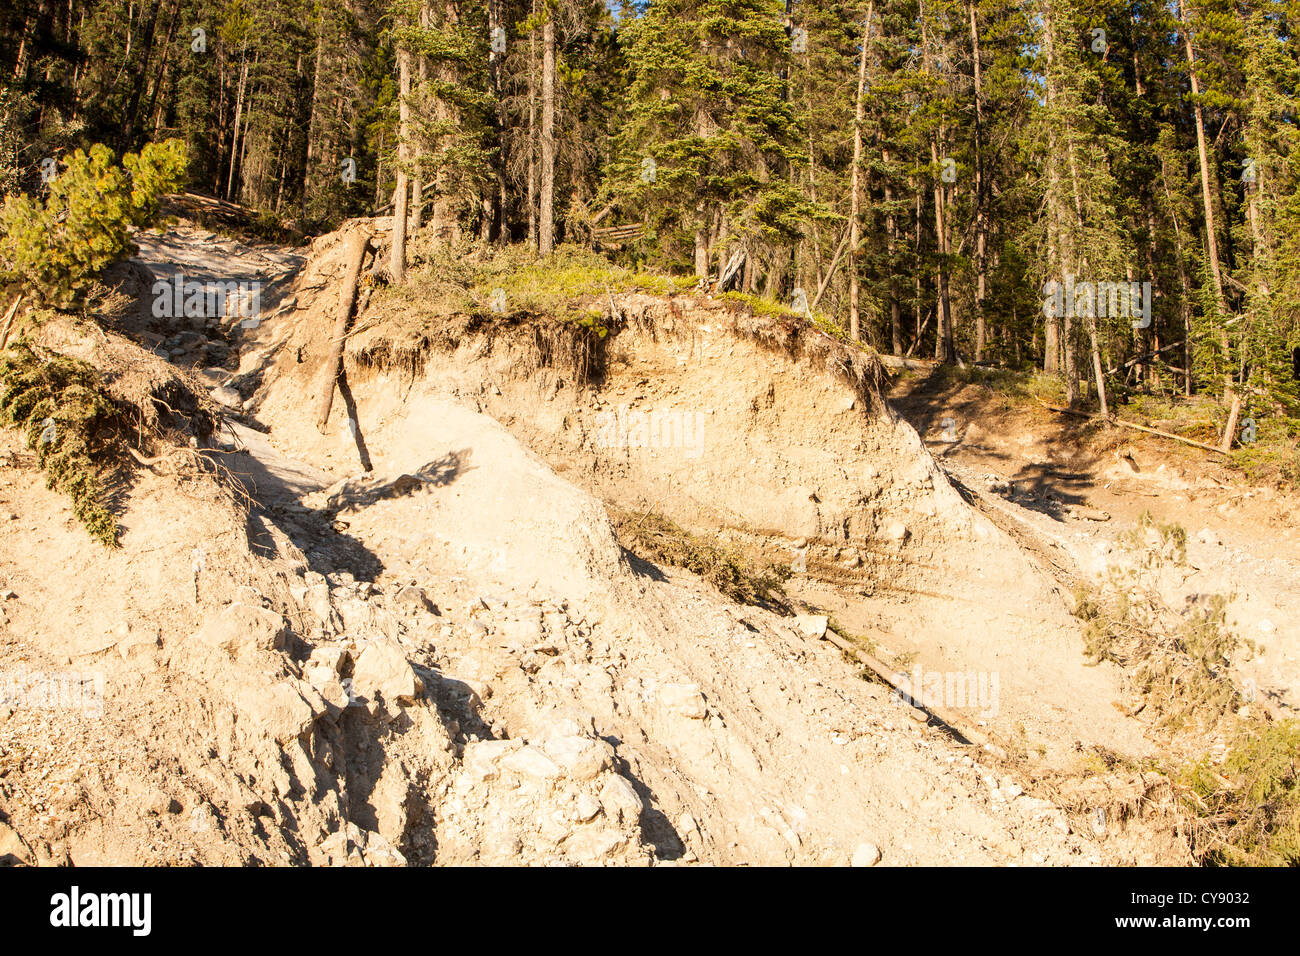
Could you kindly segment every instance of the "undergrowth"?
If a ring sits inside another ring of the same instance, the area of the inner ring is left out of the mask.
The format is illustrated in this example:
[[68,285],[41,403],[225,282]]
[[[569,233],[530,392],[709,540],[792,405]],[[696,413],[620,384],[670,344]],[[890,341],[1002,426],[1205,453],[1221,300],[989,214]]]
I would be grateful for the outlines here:
[[117,546],[117,524],[104,502],[101,461],[115,431],[116,409],[93,367],[77,359],[43,350],[39,353],[25,342],[18,342],[0,353],[0,424],[18,427],[24,432],[27,446],[36,452],[39,466],[47,473],[47,486],[71,497],[74,514],[94,538],[109,547]]
[[[1227,622],[1228,597],[1211,594],[1177,611],[1161,598],[1157,580],[1164,569],[1186,563],[1186,533],[1179,525],[1161,524],[1144,513],[1135,529],[1118,539],[1132,559],[1117,563],[1099,587],[1080,586],[1075,595],[1075,615],[1083,621],[1086,652],[1093,661],[1112,661],[1122,669],[1126,688],[1138,702],[1132,714],[1145,713],[1171,753],[1194,752],[1181,766],[1175,762],[1161,771],[1174,785],[1190,823],[1188,827],[1193,855],[1205,865],[1300,865],[1300,721],[1267,722],[1232,680],[1229,670],[1233,653],[1250,643],[1239,638]],[[1209,741],[1224,740],[1221,758],[1211,756]]]
[[789,570],[778,565],[757,568],[736,551],[709,537],[689,532],[662,516],[648,513],[636,514],[623,512],[613,514],[615,531],[624,547],[645,559],[691,571],[711,583],[724,595],[739,603],[761,607],[784,613],[792,613],[783,585],[789,576]]

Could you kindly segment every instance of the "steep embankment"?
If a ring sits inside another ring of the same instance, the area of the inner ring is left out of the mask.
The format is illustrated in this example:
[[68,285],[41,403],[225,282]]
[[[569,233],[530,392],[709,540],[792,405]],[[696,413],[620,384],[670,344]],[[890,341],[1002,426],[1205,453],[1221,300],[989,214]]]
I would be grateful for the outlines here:
[[[0,855],[49,862],[530,863],[873,863],[1109,863],[1175,860],[1178,849],[1125,822],[1145,796],[1142,781],[1099,785],[1057,804],[1029,793],[1039,772],[1009,726],[1019,713],[1044,741],[1118,742],[1126,728],[1095,711],[1109,706],[1107,673],[1083,670],[1051,584],[948,486],[911,430],[891,417],[838,344],[787,349],[781,332],[699,301],[619,300],[630,327],[605,341],[595,376],[574,377],[548,323],[461,330],[455,317],[425,317],[445,344],[377,363],[386,314],[366,313],[348,350],[351,391],[325,437],[309,421],[341,270],[336,236],[319,241],[276,315],[253,330],[212,322],[172,360],[205,362],[211,342],[227,343],[239,356],[224,398],[256,411],[209,455],[251,497],[247,513],[187,452],[162,455],[121,498],[121,551],[92,547],[9,434],[0,508],[9,518],[0,581],[6,591],[0,672],[23,675],[24,695],[0,710]],[[1002,685],[983,718],[1016,753],[960,746],[787,617],[729,602],[695,576],[643,562],[618,546],[606,504],[665,513],[808,567],[791,590],[866,618],[964,670],[998,668]],[[698,445],[630,448],[601,412],[624,403],[704,413]],[[45,707],[38,688],[87,673],[102,691]],[[178,334],[145,310],[122,325],[133,336]],[[1110,812],[1103,842],[1093,832],[1096,808]],[[849,586],[822,568],[837,552]],[[175,258],[161,253],[146,265],[168,275]],[[375,467],[367,475],[356,464],[362,447]],[[194,248],[183,227],[166,240]]]
[[[1085,666],[1078,631],[1058,587],[1024,550],[964,501],[943,475],[911,426],[897,418],[880,397],[875,359],[788,319],[757,317],[735,303],[705,298],[622,295],[609,302],[623,329],[604,340],[524,315],[488,319],[374,307],[361,319],[345,353],[360,440],[379,470],[424,465],[424,445],[441,427],[427,404],[452,401],[493,417],[562,476],[618,510],[660,513],[689,528],[721,533],[752,552],[797,569],[789,591],[877,645],[906,672],[984,674],[1000,685],[997,715],[969,712],[1032,751],[1045,747],[1053,764],[1068,758],[1077,740],[1139,754],[1141,737],[1111,703],[1119,696],[1113,670]],[[268,333],[275,356],[257,398],[260,417],[295,437],[294,447],[343,476],[359,468],[356,443],[342,412],[335,421],[338,438],[315,440],[302,394],[317,391],[332,295]],[[328,240],[301,281],[319,287],[341,262]]]

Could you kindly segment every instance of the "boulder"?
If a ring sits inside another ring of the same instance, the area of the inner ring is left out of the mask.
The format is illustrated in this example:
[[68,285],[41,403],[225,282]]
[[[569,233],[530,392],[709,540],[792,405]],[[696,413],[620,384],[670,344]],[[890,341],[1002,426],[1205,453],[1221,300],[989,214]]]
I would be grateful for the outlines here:
[[288,632],[286,622],[279,614],[271,610],[240,603],[233,603],[225,607],[202,626],[196,637],[205,644],[222,649],[233,658],[242,658],[260,651],[273,651],[283,648]]
[[376,640],[367,644],[356,661],[352,679],[352,690],[357,696],[372,700],[380,698],[387,704],[412,704],[423,691],[422,684],[411,667],[401,647],[393,640]]

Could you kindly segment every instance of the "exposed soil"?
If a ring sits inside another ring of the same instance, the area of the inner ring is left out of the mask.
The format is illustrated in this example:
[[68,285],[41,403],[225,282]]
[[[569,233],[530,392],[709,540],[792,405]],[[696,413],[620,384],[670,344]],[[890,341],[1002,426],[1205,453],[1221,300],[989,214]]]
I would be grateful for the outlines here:
[[[183,226],[141,241],[141,259],[123,280],[144,298],[121,330],[207,379],[230,419],[206,454],[219,473],[157,463],[122,498],[120,550],[92,545],[11,432],[2,435],[0,592],[0,675],[87,673],[103,692],[46,707],[32,694],[0,708],[0,856],[28,862],[778,864],[1105,864],[1185,862],[1188,849],[1166,820],[1159,785],[1131,768],[1154,747],[1145,725],[1120,707],[1120,675],[1112,665],[1087,667],[1068,589],[1098,571],[1114,535],[1147,507],[1219,535],[1224,544],[1193,542],[1185,589],[1237,584],[1234,615],[1263,638],[1264,653],[1237,665],[1281,707],[1295,702],[1295,537],[1282,501],[1238,496],[1207,471],[1175,476],[1145,443],[1131,451],[1139,471],[1124,475],[1082,443],[1073,457],[1048,456],[1055,420],[903,382],[889,407],[846,346],[806,338],[707,298],[622,296],[613,304],[624,325],[579,368],[530,321],[477,325],[457,316],[423,317],[438,333],[416,338],[382,291],[369,298],[345,350],[346,378],[324,435],[312,420],[342,276],[340,233],[299,252],[234,244]],[[609,511],[658,514],[792,571],[785,586],[801,617],[734,604],[694,574],[650,563],[619,545]],[[898,671],[982,676],[997,692],[957,709],[990,743],[963,744],[823,639],[822,614]],[[204,278],[263,277],[264,321],[160,322],[142,290],[177,270]],[[958,417],[957,441],[934,435],[936,417]],[[1100,752],[1109,770],[1081,771]]]

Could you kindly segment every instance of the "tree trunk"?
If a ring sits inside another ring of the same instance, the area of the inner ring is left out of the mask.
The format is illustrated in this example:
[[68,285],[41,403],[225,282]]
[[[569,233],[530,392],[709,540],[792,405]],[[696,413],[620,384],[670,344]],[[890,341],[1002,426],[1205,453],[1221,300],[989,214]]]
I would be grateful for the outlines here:
[[397,53],[399,84],[398,95],[399,112],[398,157],[389,271],[391,281],[396,285],[404,281],[409,188],[407,168],[408,159],[410,72],[410,52],[399,45]]
[[[538,246],[537,193],[537,154],[538,150],[537,111],[537,91],[536,76],[537,72],[536,31],[533,27],[529,35],[528,104],[527,214],[528,218],[528,244],[535,252]],[[532,7],[532,16],[536,16],[536,4],[534,0]]]
[[860,287],[860,256],[861,234],[860,225],[862,130],[864,114],[864,97],[874,4],[874,0],[869,5],[863,36],[862,47],[859,63],[857,90],[855,100],[854,135],[854,148],[851,180],[849,270],[850,338],[854,341],[861,340],[859,303]]
[[1196,69],[1190,18],[1185,0],[1179,0],[1178,13],[1183,26],[1184,43],[1188,65],[1197,140],[1198,158],[1205,224],[1207,258],[1215,288],[1219,327],[1219,341],[1224,369],[1223,374],[1224,402],[1232,402],[1234,392],[1231,346],[1227,330],[1221,323],[1228,317],[1219,257],[1203,112],[1199,97],[1199,81]]
[[554,217],[555,141],[554,135],[556,85],[556,46],[554,13],[548,12],[543,32],[542,106],[539,229],[539,252],[543,257],[553,252],[555,236]]
[[986,255],[988,226],[985,199],[986,188],[983,149],[982,72],[976,5],[974,0],[968,0],[970,31],[973,54],[973,70],[975,119],[974,128],[975,174],[974,193],[976,246],[975,253],[976,279],[975,302],[975,330],[974,361],[983,361],[986,342],[986,320],[984,308],[987,278],[987,266]]
[[[901,306],[896,275],[896,253],[898,242],[898,226],[893,207],[894,196],[890,177],[887,171],[884,180],[884,196],[886,208],[886,234],[889,278],[888,283],[890,303],[890,323],[892,354],[901,356],[902,352]],[[890,152],[885,147],[882,151],[882,160],[887,168],[890,161]]]
[[240,74],[237,93],[230,154],[228,176],[226,188],[226,200],[233,200],[233,188],[235,172],[239,150],[239,137],[248,76],[248,65],[246,55],[246,41],[241,47]]
[[359,275],[370,240],[369,236],[357,229],[347,239],[345,266],[345,282],[342,290],[331,341],[315,417],[318,430],[324,433],[329,418],[336,381],[342,366],[342,356],[349,323],[356,298]]
[[[409,230],[411,234],[418,233],[421,227],[423,206],[424,185],[422,173],[418,165],[417,156],[417,167],[412,180],[412,199],[409,217]],[[422,54],[418,57],[417,72],[420,90],[427,90],[428,72],[428,59]],[[429,30],[429,12],[427,0],[422,0],[419,11],[419,22],[422,30]]]

